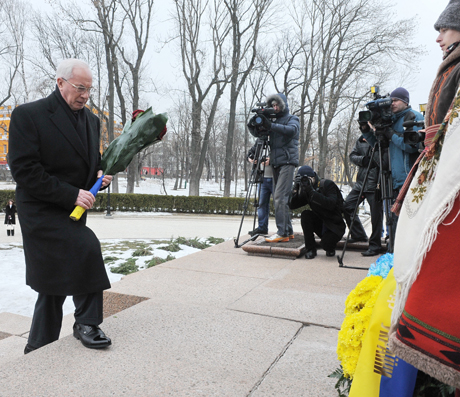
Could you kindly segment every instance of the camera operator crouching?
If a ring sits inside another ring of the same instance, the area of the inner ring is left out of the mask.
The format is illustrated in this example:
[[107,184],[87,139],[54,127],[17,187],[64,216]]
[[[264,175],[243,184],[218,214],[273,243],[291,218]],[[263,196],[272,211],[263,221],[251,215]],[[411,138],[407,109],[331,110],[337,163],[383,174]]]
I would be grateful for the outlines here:
[[[391,127],[383,128],[381,131],[377,130],[382,136],[376,138],[375,134],[374,125],[365,123],[360,123],[360,128],[366,141],[374,147],[378,139],[384,138],[385,143],[389,144],[389,157],[391,168],[392,187],[393,193],[392,202],[396,198],[405,181],[407,176],[416,160],[419,155],[418,146],[415,144],[406,144],[404,141],[404,130],[403,123],[410,121],[423,121],[424,118],[422,114],[412,109],[409,104],[410,102],[409,92],[403,87],[397,87],[390,95],[391,101],[391,111],[393,114],[391,120]],[[397,216],[393,214],[393,230],[396,230]],[[415,131],[421,127],[414,127]]]
[[258,137],[264,134],[269,136],[270,156],[270,163],[273,169],[273,195],[277,233],[265,239],[268,243],[288,242],[290,238],[294,238],[290,216],[289,201],[294,175],[295,169],[298,165],[299,159],[298,147],[300,124],[298,117],[290,114],[286,96],[281,93],[267,97],[266,104],[273,108],[273,115],[266,117],[262,108],[249,122],[248,127],[252,135]]
[[308,204],[309,208],[304,210],[301,214],[301,224],[305,241],[306,254],[305,255],[306,259],[311,259],[315,258],[317,254],[314,234],[316,233],[321,239],[320,245],[326,252],[326,256],[330,257],[335,256],[335,250],[337,242],[340,241],[345,231],[345,223],[342,216],[343,206],[343,197],[338,187],[333,181],[326,179],[320,179],[311,167],[307,166],[303,166],[298,169],[294,182],[290,203],[290,209],[296,209]]

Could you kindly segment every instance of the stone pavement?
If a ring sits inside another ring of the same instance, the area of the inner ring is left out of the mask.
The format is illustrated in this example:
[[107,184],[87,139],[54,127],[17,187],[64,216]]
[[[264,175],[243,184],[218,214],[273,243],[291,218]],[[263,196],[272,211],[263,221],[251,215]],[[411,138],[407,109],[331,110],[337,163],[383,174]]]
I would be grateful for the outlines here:
[[[234,247],[233,239],[237,234],[241,218],[230,216],[167,215],[129,216],[115,215],[110,219],[98,214],[89,216],[88,224],[101,239],[123,238],[220,237],[232,239],[211,248],[132,274],[113,284],[111,292],[149,298],[105,319],[102,328],[112,338],[113,344],[109,349],[98,351],[85,348],[71,334],[72,316],[66,316],[60,340],[27,355],[22,354],[31,318],[4,313],[0,313],[0,336],[13,335],[0,340],[0,396],[290,396],[336,396],[333,379],[326,377],[339,366],[336,356],[337,334],[343,319],[344,302],[348,294],[367,274],[364,270],[338,268],[337,258],[328,258],[321,249],[315,260],[257,257]],[[344,259],[345,264],[366,268],[377,258],[365,258],[355,251],[348,251]],[[247,239],[247,231],[252,228],[252,219],[246,219],[242,231],[242,240]],[[0,237],[0,243],[21,239],[19,227],[14,238]],[[296,232],[302,231],[297,220],[293,225]]]

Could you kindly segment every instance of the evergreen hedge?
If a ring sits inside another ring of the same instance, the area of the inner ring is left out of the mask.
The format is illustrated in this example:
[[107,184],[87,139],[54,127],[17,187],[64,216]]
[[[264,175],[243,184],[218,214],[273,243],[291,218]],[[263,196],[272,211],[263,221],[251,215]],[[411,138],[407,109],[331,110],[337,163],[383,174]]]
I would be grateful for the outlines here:
[[[139,194],[132,194],[110,193],[110,205],[111,211],[152,212],[161,212],[184,213],[236,215],[242,215],[245,199],[246,198],[202,196],[183,196],[161,195]],[[107,208],[108,193],[99,193],[96,197],[96,201],[91,212],[104,212]],[[1,208],[2,210],[10,198],[15,199],[15,192],[12,190],[0,190],[0,198]],[[253,197],[252,197],[246,210],[246,215],[254,215]],[[292,211],[294,216],[299,216],[303,208]],[[274,215],[273,201],[271,205],[270,215]]]

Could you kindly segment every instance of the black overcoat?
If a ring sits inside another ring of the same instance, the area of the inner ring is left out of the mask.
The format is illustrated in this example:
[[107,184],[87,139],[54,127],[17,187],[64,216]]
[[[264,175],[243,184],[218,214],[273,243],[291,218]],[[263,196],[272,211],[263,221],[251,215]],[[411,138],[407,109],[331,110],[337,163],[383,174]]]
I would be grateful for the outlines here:
[[10,207],[10,206],[8,203],[4,210],[5,212],[5,217],[4,224],[11,224],[15,225],[15,221],[16,207],[14,204]]
[[38,292],[49,295],[77,295],[95,292],[111,288],[104,265],[99,241],[95,235],[86,225],[86,213],[77,223],[69,218],[80,189],[89,190],[96,180],[100,164],[99,142],[100,124],[99,119],[86,108],[82,109],[86,114],[86,128],[88,139],[88,150],[86,150],[69,115],[69,109],[58,98],[59,93],[53,92],[49,97],[17,107],[12,113],[9,134],[9,164],[16,183],[16,201],[22,233],[26,265],[26,284]]

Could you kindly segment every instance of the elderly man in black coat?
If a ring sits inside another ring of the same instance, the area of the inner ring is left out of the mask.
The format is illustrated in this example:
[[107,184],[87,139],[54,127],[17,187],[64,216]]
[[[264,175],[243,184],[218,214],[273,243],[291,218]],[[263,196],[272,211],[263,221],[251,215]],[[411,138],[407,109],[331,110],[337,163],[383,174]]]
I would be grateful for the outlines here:
[[[85,105],[89,97],[92,86],[92,75],[88,65],[84,62],[76,59],[68,59],[61,62],[56,71],[56,90],[46,98],[19,106],[12,112],[9,135],[9,164],[16,183],[16,200],[22,232],[26,266],[26,282],[38,295],[25,354],[58,339],[63,317],[62,305],[67,296],[72,296],[76,307],[75,313],[74,336],[88,348],[103,348],[111,345],[111,341],[99,327],[102,321],[103,290],[111,288],[103,262],[100,244],[96,236],[86,225],[86,214],[76,223],[68,217],[76,205],[90,210],[96,198],[88,191],[101,174],[99,145],[100,121]],[[112,180],[112,176],[104,176],[102,187],[106,187]]]
[[290,208],[295,209],[306,205],[310,206],[301,213],[301,224],[304,236],[306,252],[305,259],[313,259],[317,254],[314,234],[317,234],[321,239],[321,246],[326,252],[326,256],[335,256],[335,250],[337,242],[341,239],[345,231],[345,223],[342,216],[343,204],[343,197],[338,187],[333,181],[326,179],[320,179],[311,167],[307,166],[303,166],[298,169],[295,179],[290,201]]

